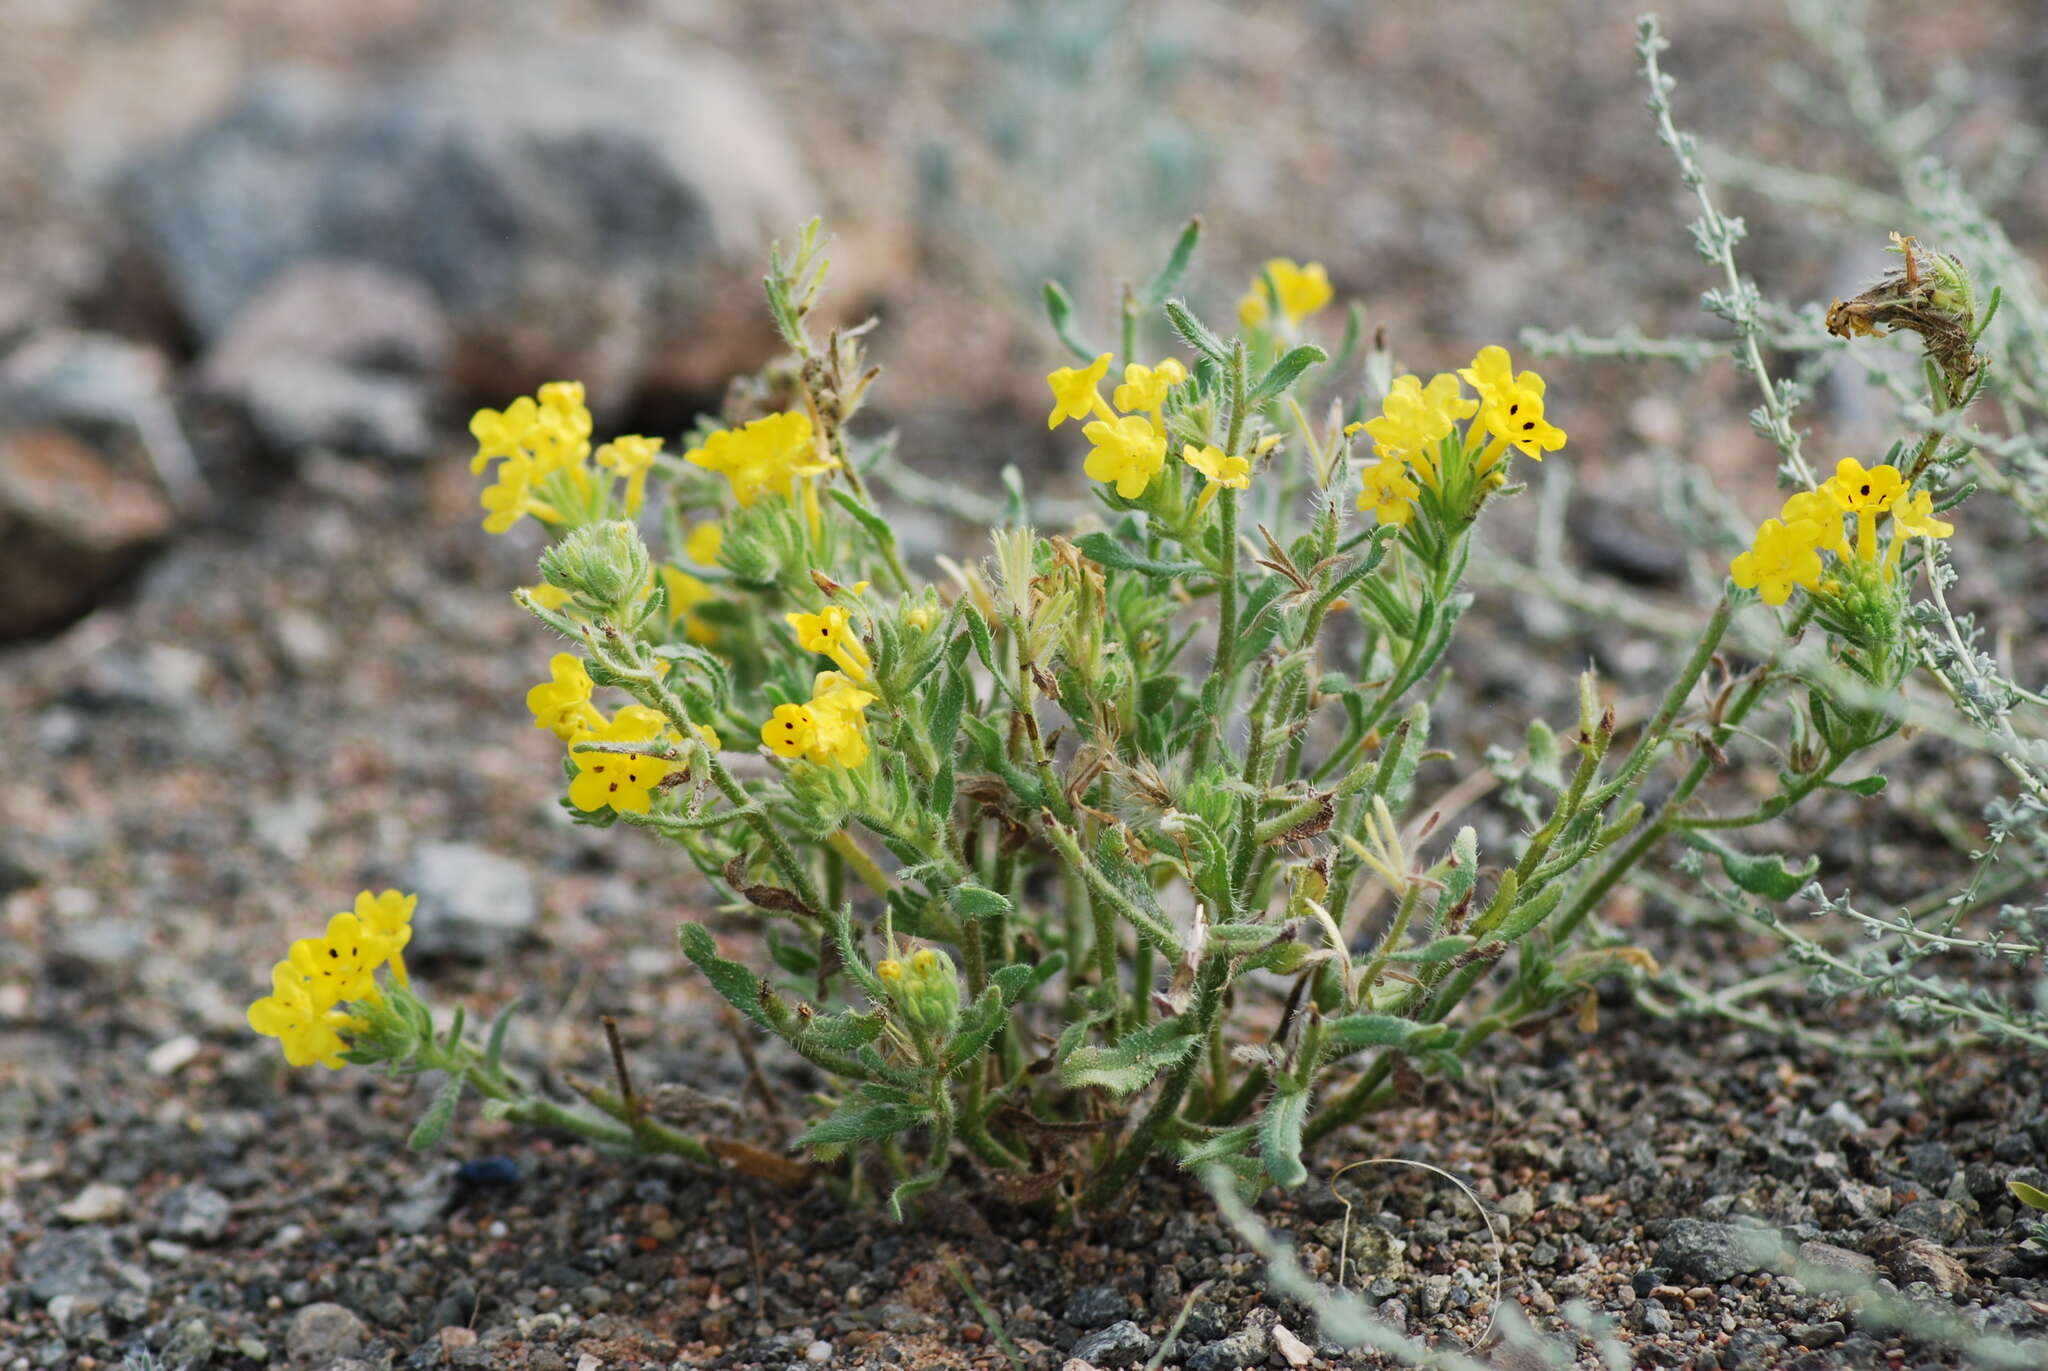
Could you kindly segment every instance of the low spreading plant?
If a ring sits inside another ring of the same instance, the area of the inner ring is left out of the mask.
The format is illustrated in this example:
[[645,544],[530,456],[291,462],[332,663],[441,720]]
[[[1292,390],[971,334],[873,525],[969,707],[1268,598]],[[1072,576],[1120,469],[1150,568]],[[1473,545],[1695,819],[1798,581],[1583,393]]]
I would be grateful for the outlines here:
[[[1682,842],[1761,900],[1791,900],[1810,873],[1730,841],[1824,791],[1875,798],[1884,781],[1858,764],[1902,724],[1892,702],[1917,663],[1914,588],[1940,561],[1947,505],[1923,480],[1932,460],[1841,461],[1761,524],[1650,717],[1625,730],[1589,672],[1569,729],[1501,717],[1494,763],[1528,822],[1507,845],[1483,852],[1475,828],[1435,829],[1431,703],[1466,607],[1468,557],[1492,520],[1567,447],[1543,379],[1497,345],[1425,380],[1361,341],[1357,310],[1329,349],[1314,340],[1333,291],[1319,264],[1267,263],[1226,335],[1173,296],[1199,239],[1191,224],[1154,281],[1125,295],[1114,352],[1090,346],[1061,289],[1047,289],[1053,325],[1074,361],[1051,372],[1049,427],[1071,437],[1101,512],[1065,534],[1039,534],[1015,476],[989,558],[917,579],[869,482],[889,441],[855,423],[873,384],[861,327],[813,331],[826,262],[815,222],[767,274],[767,300],[788,349],[680,445],[629,435],[598,445],[580,385],[557,382],[472,420],[489,531],[539,525],[551,541],[519,603],[566,644],[526,699],[536,724],[562,740],[561,804],[573,821],[671,844],[729,900],[731,940],[685,923],[680,949],[752,1027],[814,1065],[828,1084],[797,1147],[857,1198],[880,1179],[894,1211],[968,1161],[996,1195],[1107,1205],[1153,1157],[1228,1173],[1245,1192],[1302,1183],[1315,1141],[1463,1066],[1494,1034],[1591,1004],[1597,981],[1655,973],[1649,954],[1601,933],[1588,917],[1659,848]],[[403,966],[412,899],[371,893],[293,947],[249,1017],[293,1062],[446,1075],[413,1140],[438,1141],[470,1088],[493,1116],[573,1131],[603,1146],[787,1175],[790,1161],[661,1118],[613,1041],[617,1081],[567,1105],[522,1082],[503,1062],[504,1017],[477,1046],[458,1013],[441,1028]],[[1967,405],[1983,381],[1974,345],[1985,323],[1960,261],[1901,244],[1908,277],[1948,410]],[[1702,789],[1769,703],[1785,732],[1775,787],[1747,808],[1706,810]],[[1737,616],[1776,623],[1772,651],[1744,672],[1718,655]],[[1139,345],[1163,321],[1174,349]]]

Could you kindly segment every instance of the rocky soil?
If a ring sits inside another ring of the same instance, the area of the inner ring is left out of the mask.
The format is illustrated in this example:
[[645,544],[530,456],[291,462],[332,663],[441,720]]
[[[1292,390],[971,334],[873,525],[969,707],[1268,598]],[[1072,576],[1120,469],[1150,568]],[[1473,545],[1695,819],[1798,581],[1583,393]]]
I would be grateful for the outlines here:
[[[241,1020],[282,946],[365,885],[421,890],[414,969],[438,1006],[487,1015],[518,999],[510,1060],[542,1081],[605,1070],[597,1016],[615,1015],[645,1081],[686,1083],[757,1143],[786,1135],[749,1100],[740,1043],[672,945],[706,896],[654,843],[564,823],[548,788],[559,750],[520,707],[550,650],[504,595],[531,577],[531,544],[481,535],[459,433],[465,408],[555,374],[582,373],[607,416],[672,431],[769,346],[754,300],[761,242],[821,207],[840,225],[843,309],[884,311],[885,420],[928,470],[1021,462],[1050,493],[1076,488],[1031,409],[1050,351],[1029,315],[1037,278],[1056,269],[1099,305],[1117,275],[1145,272],[1187,210],[1207,213],[1211,310],[1270,252],[1321,256],[1418,367],[1449,365],[1522,324],[1691,328],[1699,275],[1629,67],[1630,7],[1578,0],[1547,21],[1513,4],[1179,12],[1144,59],[1015,10],[973,25],[939,2],[839,9],[736,4],[473,7],[408,0],[291,13],[256,4],[141,6],[33,5],[0,46],[0,94],[25,136],[0,144],[0,259],[29,264],[0,294],[0,1018],[0,1368],[906,1367],[1379,1366],[1322,1342],[1186,1177],[1151,1174],[1117,1214],[1065,1225],[965,1188],[904,1228],[829,1196],[613,1157],[469,1118],[436,1154],[405,1150],[422,1088],[285,1068]],[[1391,1323],[1462,1348],[1510,1303],[1591,1367],[1561,1308],[1584,1300],[1642,1366],[1853,1368],[1960,1364],[1958,1353],[1895,1335],[1866,1303],[1813,1293],[1757,1257],[1754,1229],[1992,1332],[2048,1337],[2048,1268],[2029,1259],[2006,1181],[2047,1183],[2048,1103],[2038,1069],[1984,1052],[1861,1063],[1716,1022],[1663,1022],[1616,997],[1591,1032],[1564,1020],[1490,1045],[1463,1087],[1432,1090],[1326,1147],[1320,1171],[1376,1155],[1431,1162],[1470,1181],[1506,1234],[1500,1246],[1459,1191],[1411,1167],[1369,1167],[1260,1206],[1317,1278],[1361,1290]],[[1588,659],[1627,697],[1653,683],[1689,565],[1656,508],[1651,450],[1675,451],[1759,509],[1770,473],[1734,378],[1577,365],[1567,387],[1578,493],[1559,535],[1568,564],[1641,614],[1592,624],[1527,584],[1481,585],[1445,739],[1473,767],[1491,709],[1551,710]],[[1807,167],[1870,171],[1839,133],[1785,115],[1771,64],[1795,46],[1774,6],[1746,1],[1671,12],[1686,121]],[[1901,817],[1865,826],[1846,799],[1785,839],[1887,899],[1914,895],[1955,862],[1937,815],[1968,814],[1979,775],[1927,740],[1894,756]],[[2017,2],[1879,30],[1887,78],[1916,91],[1942,62],[1966,63],[1973,107],[1946,145],[1979,161],[2019,116],[2039,117],[2040,16]],[[1819,211],[1759,214],[1750,265],[1797,299],[1848,292],[1881,254]],[[1768,946],[1648,900],[1612,914],[1666,964],[1734,977]],[[1956,541],[2012,588],[2034,584],[2041,563],[1991,517]],[[1868,441],[1872,416],[1841,386],[1813,407],[1817,443]],[[1983,581],[1976,600],[2026,650],[2039,602]],[[2023,243],[2041,243],[2045,165],[2005,189]],[[1772,1009],[1855,1036],[1876,1016],[1787,994]],[[763,1068],[796,1096],[822,1082],[770,1051]],[[912,531],[926,554],[971,532],[926,519]],[[1085,159],[1026,119],[1053,106]],[[432,234],[404,232],[406,203],[434,206]]]

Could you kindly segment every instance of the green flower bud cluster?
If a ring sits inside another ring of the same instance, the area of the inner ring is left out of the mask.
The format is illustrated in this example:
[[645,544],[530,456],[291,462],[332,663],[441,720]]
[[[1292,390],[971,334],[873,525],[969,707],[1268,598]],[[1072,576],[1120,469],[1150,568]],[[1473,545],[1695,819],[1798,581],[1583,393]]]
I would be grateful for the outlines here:
[[941,1037],[951,1033],[959,1018],[960,988],[954,964],[946,953],[934,948],[919,948],[906,960],[888,959],[878,964],[875,971],[889,993],[891,1004],[912,1027],[929,1036]]

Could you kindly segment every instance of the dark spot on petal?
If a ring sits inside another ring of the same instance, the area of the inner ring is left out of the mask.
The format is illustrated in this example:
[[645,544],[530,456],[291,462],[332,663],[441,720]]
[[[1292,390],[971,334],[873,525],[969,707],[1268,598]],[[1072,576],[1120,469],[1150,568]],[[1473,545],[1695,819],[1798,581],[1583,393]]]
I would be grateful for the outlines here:
[[1533,420],[1524,423],[1523,427],[1524,431],[1533,430],[1536,426]]
[[596,773],[601,773],[606,769],[601,763],[596,765],[593,765],[591,769]]
[[616,792],[619,788],[618,783],[614,782],[607,787],[610,792]]
[[1519,404],[1510,405],[1509,413],[1511,417],[1518,414]]
[[1865,496],[1869,496],[1871,493],[1871,486],[1866,483],[1860,487],[1860,493]]

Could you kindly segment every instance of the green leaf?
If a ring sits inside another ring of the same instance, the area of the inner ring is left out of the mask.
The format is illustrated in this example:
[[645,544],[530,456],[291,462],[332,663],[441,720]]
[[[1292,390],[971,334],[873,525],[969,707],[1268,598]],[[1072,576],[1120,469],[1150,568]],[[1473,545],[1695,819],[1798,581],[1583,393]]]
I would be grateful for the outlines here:
[[1260,1122],[1259,1135],[1260,1154],[1268,1175],[1282,1188],[1291,1188],[1301,1185],[1307,1178],[1306,1169],[1301,1160],[1302,1132],[1311,1101],[1311,1093],[1304,1087],[1276,1092],[1269,1102]]
[[485,1057],[485,1070],[491,1074],[499,1070],[508,1028],[519,1001],[514,1000],[503,1007],[492,1023],[487,1039]]
[[1564,782],[1561,766],[1559,744],[1554,733],[1542,719],[1531,719],[1526,730],[1526,743],[1529,756],[1528,774],[1553,790],[1562,789]]
[[1538,927],[1555,909],[1560,902],[1565,888],[1561,882],[1538,891],[1535,895],[1519,905],[1511,906],[1496,932],[1495,937],[1512,944],[1517,942]]
[[1200,236],[1202,225],[1199,217],[1194,217],[1184,226],[1166,263],[1141,292],[1140,298],[1148,309],[1158,309],[1172,293],[1187,270]]
[[1164,309],[1174,329],[1192,348],[1220,365],[1228,365],[1231,353],[1221,339],[1193,314],[1182,300],[1173,299],[1165,302]]
[[1828,788],[1846,792],[1865,798],[1873,797],[1881,793],[1886,787],[1886,777],[1882,775],[1871,775],[1857,780],[1845,782],[1829,781],[1825,783]]
[[814,1047],[840,1053],[853,1053],[877,1040],[886,1028],[886,1015],[878,1009],[865,1014],[847,1011],[826,1015],[816,1015],[795,1034],[795,1043],[801,1047]]
[[1044,297],[1049,320],[1060,341],[1082,362],[1090,364],[1099,353],[1079,340],[1072,330],[1073,304],[1065,289],[1056,281],[1048,280],[1044,286]]
[[2038,1211],[2048,1211],[2048,1193],[2028,1183],[2016,1180],[2010,1180],[2006,1183],[2010,1192],[2021,1204]]
[[928,1118],[927,1112],[903,1100],[878,1096],[872,1087],[863,1087],[860,1093],[840,1104],[831,1115],[813,1125],[796,1139],[797,1144],[811,1148],[840,1148],[853,1143],[885,1140],[922,1125]]
[[1258,1139],[1260,1124],[1253,1123],[1232,1128],[1206,1138],[1184,1142],[1180,1145],[1179,1156],[1182,1166],[1191,1169],[1214,1163],[1233,1163],[1243,1160],[1247,1151]]
[[1018,963],[1006,966],[991,974],[991,982],[1002,992],[1006,1005],[1015,1005],[1057,974],[1065,966],[1065,953],[1054,950],[1036,964]]
[[973,883],[962,883],[947,890],[947,902],[954,911],[964,919],[976,919],[1006,915],[1013,907],[1010,900],[1001,893]]
[[449,1076],[407,1139],[410,1150],[421,1151],[430,1150],[440,1143],[452,1121],[455,1110],[466,1082],[466,1071],[457,1071]]
[[834,500],[849,513],[885,555],[897,545],[894,531],[888,522],[844,489],[833,487],[828,492]]
[[1162,1069],[1174,1065],[1187,1056],[1196,1046],[1193,1021],[1186,1017],[1162,1020],[1132,1033],[1111,1046],[1087,1045],[1076,1047],[1059,1066],[1062,1082],[1071,1087],[1101,1086],[1118,1095],[1127,1095],[1147,1086]]
[[980,612],[971,607],[963,614],[976,654],[986,669],[995,675],[999,683],[1002,679],[1002,672],[997,662],[988,623]]
[[1210,926],[1208,931],[1210,939],[1219,946],[1233,950],[1248,950],[1262,946],[1281,932],[1281,926],[1255,923],[1223,923]]
[[1344,1052],[1372,1047],[1394,1047],[1406,1051],[1415,1051],[1447,1036],[1451,1030],[1440,1024],[1424,1023],[1390,1014],[1362,1013],[1335,1018],[1326,1023],[1326,1042]]
[[679,927],[679,943],[686,956],[692,960],[717,992],[745,1016],[763,1028],[773,1032],[773,1027],[761,1004],[763,981],[740,963],[719,956],[713,936],[700,925],[686,922]]
[[1165,562],[1143,557],[1104,531],[1095,531],[1076,538],[1073,543],[1085,556],[1107,569],[1136,571],[1147,575],[1164,579],[1176,579],[1207,573],[1207,568],[1193,561]]
[[461,1039],[466,1022],[466,1008],[458,1003],[454,1011],[450,1026],[443,1039],[443,1045],[451,1051]]
[[989,985],[974,1003],[965,1010],[954,1033],[946,1045],[943,1070],[950,1073],[968,1065],[981,1055],[1008,1020],[1008,1005],[1003,991],[997,985]]
[[1389,960],[1400,963],[1429,965],[1448,961],[1475,945],[1476,940],[1469,934],[1444,935],[1421,947],[1393,954]]
[[1273,363],[1254,385],[1247,397],[1247,404],[1254,408],[1278,398],[1286,392],[1309,367],[1328,360],[1328,354],[1321,348],[1311,344],[1301,344],[1290,349]]
[[1794,897],[1810,880],[1819,867],[1819,856],[1810,857],[1804,865],[1795,870],[1787,867],[1783,858],[1775,854],[1747,855],[1734,851],[1697,832],[1688,832],[1685,836],[1691,846],[1716,857],[1725,873],[1741,890],[1769,899],[1781,901]]

